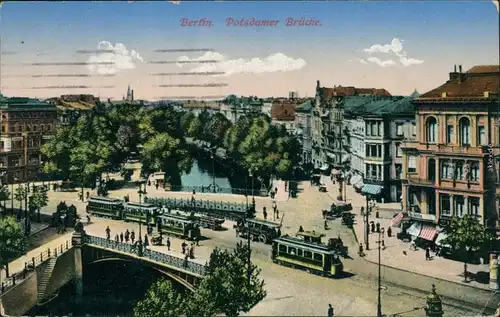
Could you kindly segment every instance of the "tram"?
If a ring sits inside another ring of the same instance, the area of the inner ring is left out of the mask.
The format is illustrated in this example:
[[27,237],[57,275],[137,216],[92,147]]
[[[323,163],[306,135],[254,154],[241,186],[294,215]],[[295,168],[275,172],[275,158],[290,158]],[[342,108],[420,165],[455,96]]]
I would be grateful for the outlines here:
[[126,221],[130,221],[141,222],[146,224],[150,224],[155,225],[155,219],[159,213],[159,208],[152,204],[145,204],[133,203],[129,202],[124,204],[124,209],[122,219]]
[[158,231],[164,234],[179,237],[185,239],[192,240],[199,239],[201,235],[200,229],[199,222],[196,218],[191,216],[178,213],[164,213],[156,217],[156,219],[158,226]]
[[86,211],[88,214],[115,219],[122,219],[124,207],[122,200],[114,198],[96,196],[94,197],[90,197],[87,202]]
[[343,264],[338,254],[332,246],[321,243],[314,239],[313,240],[285,235],[273,240],[271,255],[273,262],[281,265],[308,271],[311,273],[327,277],[340,277],[343,271]]

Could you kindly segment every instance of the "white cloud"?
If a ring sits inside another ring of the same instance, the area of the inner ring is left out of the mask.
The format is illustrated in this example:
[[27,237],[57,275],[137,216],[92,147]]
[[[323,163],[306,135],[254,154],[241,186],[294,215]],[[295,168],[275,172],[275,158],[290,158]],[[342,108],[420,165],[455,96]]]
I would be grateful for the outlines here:
[[[224,72],[225,76],[236,74],[256,74],[274,72],[286,72],[300,69],[306,66],[306,61],[301,58],[294,59],[281,53],[277,53],[263,58],[256,57],[249,59],[240,58],[231,60],[225,55],[215,52],[207,52],[203,55],[196,58],[190,58],[186,56],[179,57],[178,61],[205,61],[209,60],[220,61],[216,63],[207,63],[201,64],[190,70],[193,72]],[[177,65],[180,67],[192,66],[194,64],[186,64],[178,63]]]
[[358,59],[360,63],[367,64],[367,61],[376,64],[381,67],[396,66],[398,65],[398,63],[391,59],[383,60],[377,57],[371,56],[374,54],[382,54],[388,56],[397,57],[401,66],[406,67],[413,65],[419,65],[424,63],[424,61],[408,57],[407,51],[404,51],[403,44],[403,40],[397,38],[393,38],[390,44],[375,44],[363,50],[363,52],[368,53],[369,57],[365,59]]
[[[374,63],[381,67],[395,66],[396,64],[397,63],[392,60],[386,60],[382,61],[382,60],[376,57],[370,57],[366,60],[372,63]],[[366,64],[366,61],[365,62]]]
[[[114,74],[122,70],[133,69],[136,67],[136,62],[144,62],[143,58],[134,50],[129,50],[123,43],[116,43],[113,47],[113,44],[107,41],[101,41],[97,46],[97,53],[89,57],[87,63],[90,63],[87,67],[90,73],[97,74]],[[109,63],[111,64],[101,65],[96,63]]]
[[500,13],[500,5],[499,0],[492,0],[492,1],[496,7],[498,13],[499,11]]

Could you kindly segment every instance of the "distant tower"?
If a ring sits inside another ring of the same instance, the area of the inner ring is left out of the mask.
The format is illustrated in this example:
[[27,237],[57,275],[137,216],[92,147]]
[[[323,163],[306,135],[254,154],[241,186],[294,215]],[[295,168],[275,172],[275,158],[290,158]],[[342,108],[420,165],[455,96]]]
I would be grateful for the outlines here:
[[132,97],[130,85],[128,85],[127,93],[126,98],[125,100],[127,101],[131,101],[131,97]]
[[129,101],[134,101],[134,90],[131,90],[131,100]]

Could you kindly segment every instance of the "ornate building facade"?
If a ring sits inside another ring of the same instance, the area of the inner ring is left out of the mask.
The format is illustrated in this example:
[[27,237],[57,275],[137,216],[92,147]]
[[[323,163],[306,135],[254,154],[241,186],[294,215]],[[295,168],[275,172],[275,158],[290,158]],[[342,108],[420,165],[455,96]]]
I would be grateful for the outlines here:
[[462,66],[457,72],[456,65],[454,71],[449,74],[449,80],[439,87],[428,92],[413,101],[416,108],[417,140],[402,143],[403,157],[403,209],[408,212],[409,218],[433,224],[445,224],[454,216],[461,217],[467,214],[475,215],[487,227],[497,227],[499,205],[500,183],[498,172],[500,166],[498,159],[500,145],[499,108],[500,70],[498,66],[475,66],[466,72],[462,72]]

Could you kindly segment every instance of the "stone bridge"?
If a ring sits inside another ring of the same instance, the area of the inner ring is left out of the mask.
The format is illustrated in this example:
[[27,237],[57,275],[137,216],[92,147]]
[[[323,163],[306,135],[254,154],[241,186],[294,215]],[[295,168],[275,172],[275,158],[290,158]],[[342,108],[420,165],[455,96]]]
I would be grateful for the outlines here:
[[184,286],[193,292],[205,273],[205,266],[199,263],[145,248],[139,244],[134,245],[117,242],[98,237],[88,235],[84,232],[74,232],[72,242],[68,241],[57,248],[45,251],[25,264],[24,270],[14,273],[0,284],[0,316],[21,316],[37,305],[42,305],[57,297],[60,288],[69,283],[74,283],[77,296],[83,294],[83,284],[82,277],[83,271],[88,265],[111,261],[133,262],[148,266]]

